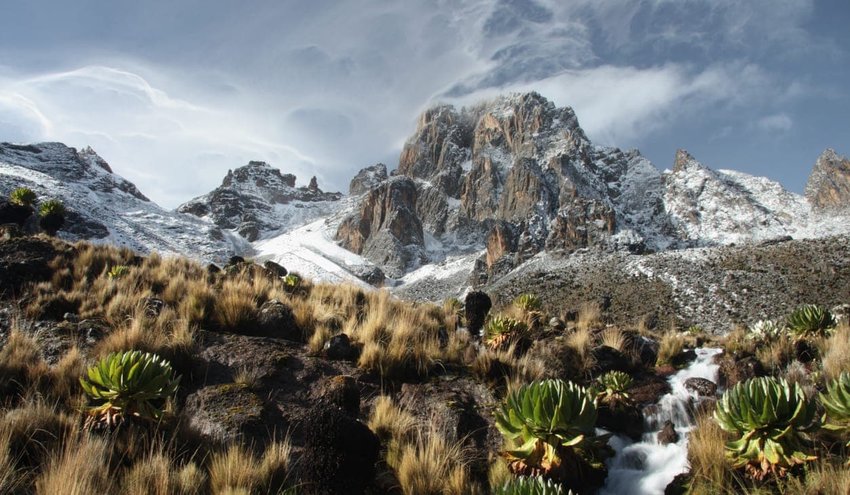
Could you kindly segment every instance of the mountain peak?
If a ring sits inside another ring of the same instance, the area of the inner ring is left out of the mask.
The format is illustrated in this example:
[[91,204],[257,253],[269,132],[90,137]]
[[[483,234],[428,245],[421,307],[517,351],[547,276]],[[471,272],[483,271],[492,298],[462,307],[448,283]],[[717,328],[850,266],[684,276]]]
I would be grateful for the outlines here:
[[814,208],[829,209],[846,208],[850,203],[850,161],[847,157],[839,156],[832,148],[827,148],[816,161],[805,188],[805,197]]

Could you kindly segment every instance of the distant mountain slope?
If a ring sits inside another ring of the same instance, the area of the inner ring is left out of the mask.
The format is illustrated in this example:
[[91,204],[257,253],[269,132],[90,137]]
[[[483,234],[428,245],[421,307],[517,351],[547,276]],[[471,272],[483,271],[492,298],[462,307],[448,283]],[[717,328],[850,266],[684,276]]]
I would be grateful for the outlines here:
[[326,193],[320,190],[314,176],[307,187],[295,187],[296,176],[283,173],[264,162],[253,162],[228,172],[219,187],[207,194],[193,199],[177,208],[180,212],[208,219],[221,228],[235,231],[250,242],[273,234],[290,230],[332,213],[338,209],[338,202],[342,195],[338,193]]
[[131,183],[113,173],[108,164],[89,148],[79,151],[59,143],[42,143],[23,146],[0,142],[0,196],[5,197],[15,188],[24,186],[33,189],[41,198],[59,198],[68,210],[68,221],[59,236],[70,240],[85,239],[128,247],[143,253],[154,251],[162,253],[182,254],[196,259],[221,262],[234,253],[250,250],[250,245],[239,237],[194,217],[163,209],[148,199]]

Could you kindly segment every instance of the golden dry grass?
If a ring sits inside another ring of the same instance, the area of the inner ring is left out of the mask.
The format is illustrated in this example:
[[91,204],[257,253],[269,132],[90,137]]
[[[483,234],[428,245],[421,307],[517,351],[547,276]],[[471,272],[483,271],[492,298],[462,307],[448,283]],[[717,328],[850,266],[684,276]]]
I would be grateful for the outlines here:
[[835,330],[832,336],[825,340],[821,348],[822,365],[824,376],[828,379],[837,379],[841,372],[850,370],[850,325],[844,323]]
[[594,302],[587,302],[582,304],[578,312],[578,317],[576,321],[576,326],[577,330],[589,331],[601,326],[601,309],[598,303]]
[[368,426],[378,437],[381,441],[385,442],[391,439],[400,439],[405,441],[409,440],[411,433],[415,430],[417,423],[415,417],[394,402],[391,397],[382,395],[376,399],[371,413],[369,417]]
[[692,431],[688,440],[688,458],[691,468],[691,473],[695,481],[701,485],[721,487],[730,481],[731,471],[725,460],[725,449],[726,435],[716,422],[711,415],[703,415],[697,418],[696,425]]
[[49,461],[44,471],[37,479],[35,485],[35,492],[40,495],[53,495],[57,494],[78,495],[89,495],[97,493],[118,493],[117,480],[110,465],[112,458],[112,451],[106,439],[81,433],[73,441],[69,441],[65,449]]
[[6,402],[13,401],[23,396],[36,391],[43,383],[48,373],[48,366],[44,361],[39,350],[39,344],[30,336],[17,328],[17,323],[13,323],[12,327],[5,345],[0,352],[0,402]]
[[225,451],[213,454],[209,467],[209,487],[212,494],[230,493],[243,491],[247,493],[279,493],[284,487],[288,479],[292,467],[291,444],[288,439],[270,444],[266,449],[262,457],[258,458],[248,449],[244,446],[236,444],[230,445]]
[[460,442],[448,440],[441,431],[432,428],[429,432],[420,432],[415,441],[403,445],[398,456],[398,463],[394,466],[401,490],[406,495],[434,494],[463,495],[478,493],[480,489],[471,481],[464,460],[467,456]]
[[756,356],[766,370],[769,370],[775,374],[784,368],[795,359],[795,349],[792,341],[783,335],[778,338],[764,343],[756,348]]
[[672,359],[683,351],[685,344],[685,336],[671,328],[671,329],[664,333],[659,344],[659,348],[657,357],[656,364],[660,366],[670,364]]
[[624,354],[629,354],[631,349],[631,342],[627,334],[618,327],[610,327],[603,330],[600,335],[600,344],[613,348]]

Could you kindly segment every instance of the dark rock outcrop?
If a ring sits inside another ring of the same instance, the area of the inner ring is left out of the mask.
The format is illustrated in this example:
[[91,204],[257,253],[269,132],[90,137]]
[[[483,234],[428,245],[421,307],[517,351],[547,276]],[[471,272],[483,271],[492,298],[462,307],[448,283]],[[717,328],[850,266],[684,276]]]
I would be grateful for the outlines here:
[[805,190],[805,195],[810,204],[816,208],[823,209],[840,209],[850,207],[850,161],[847,157],[839,156],[833,149],[826,149],[817,160],[809,177]]
[[264,303],[259,309],[256,325],[256,334],[261,336],[281,338],[294,341],[303,341],[302,332],[298,327],[290,307],[278,300],[274,299]]
[[364,425],[339,408],[320,405],[312,413],[309,428],[306,433],[305,444],[299,463],[301,488],[299,492],[318,495],[362,495],[375,479],[375,464],[379,457],[380,443],[377,437]]
[[369,191],[377,186],[388,178],[386,166],[382,162],[368,167],[361,169],[350,182],[349,191],[349,195],[358,195]]
[[676,443],[680,438],[678,433],[675,429],[674,425],[671,420],[666,420],[662,428],[657,435],[657,439],[658,443],[662,445],[666,445],[672,443]]
[[479,291],[472,291],[467,294],[464,302],[465,318],[468,331],[474,337],[480,337],[480,333],[490,309],[492,308],[492,302],[490,298],[486,293]]
[[327,193],[320,190],[314,176],[307,187],[295,187],[296,176],[284,173],[264,162],[252,161],[247,165],[228,171],[220,186],[207,194],[193,199],[177,208],[179,212],[201,217],[208,216],[217,227],[229,230],[235,230],[249,241],[254,241],[264,232],[280,229],[279,221],[274,212],[275,205],[289,204],[294,201],[307,202],[335,201],[341,198],[340,193]]
[[341,241],[342,246],[385,268],[386,273],[393,277],[399,277],[413,264],[419,261],[424,245],[424,236],[421,223],[415,213],[417,193],[415,184],[411,179],[404,177],[394,177],[365,195],[357,211],[342,222],[337,230],[336,238]]
[[717,390],[717,385],[710,380],[697,377],[691,377],[684,382],[684,386],[687,390],[696,394],[700,397],[715,397]]

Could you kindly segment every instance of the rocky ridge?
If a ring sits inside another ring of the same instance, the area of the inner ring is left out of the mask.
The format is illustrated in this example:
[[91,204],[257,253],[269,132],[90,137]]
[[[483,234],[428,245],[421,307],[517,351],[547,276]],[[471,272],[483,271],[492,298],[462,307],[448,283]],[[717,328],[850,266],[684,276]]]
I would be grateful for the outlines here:
[[67,210],[67,222],[58,235],[67,240],[87,239],[127,247],[143,253],[156,252],[186,255],[196,259],[222,261],[235,252],[250,250],[250,246],[241,238],[197,218],[166,210],[153,203],[130,182],[112,172],[111,167],[90,148],[77,150],[60,143],[42,143],[27,145],[0,143],[0,197],[6,198],[14,188],[29,187],[41,198],[56,198],[63,202]]
[[295,187],[296,177],[291,174],[286,174],[264,162],[252,161],[246,165],[229,171],[218,188],[205,195],[193,199],[176,208],[179,212],[207,218],[220,228],[234,231],[250,242],[266,235],[300,225],[320,216],[327,215],[332,206],[328,205],[341,199],[341,193],[327,193],[319,189],[316,178],[312,178],[308,186]]
[[[587,248],[605,252],[622,251],[637,253],[762,241],[785,236],[808,238],[847,232],[845,222],[823,212],[820,204],[837,204],[846,199],[850,173],[838,158],[827,153],[818,162],[806,198],[789,192],[776,182],[733,171],[708,169],[684,150],[677,151],[672,171],[660,172],[637,151],[592,145],[570,107],[559,108],[537,93],[507,95],[461,110],[442,104],[422,113],[417,128],[402,150],[397,169],[386,180],[352,187],[352,194],[362,194],[361,205],[334,233],[342,246],[364,256],[395,277],[425,264],[442,261],[451,256],[479,252],[480,280],[496,279],[541,251],[567,254]],[[381,200],[404,183],[405,202]],[[377,219],[400,219],[416,233],[398,236],[400,222],[373,221]],[[378,249],[364,249],[364,240],[372,239]],[[357,177],[377,177],[366,168]]]

